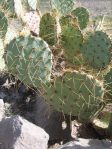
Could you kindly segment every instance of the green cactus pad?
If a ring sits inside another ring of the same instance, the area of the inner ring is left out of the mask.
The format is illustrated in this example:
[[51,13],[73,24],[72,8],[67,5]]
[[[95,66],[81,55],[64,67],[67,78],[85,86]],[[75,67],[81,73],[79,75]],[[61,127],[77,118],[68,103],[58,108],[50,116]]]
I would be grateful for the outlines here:
[[5,35],[7,31],[8,23],[7,18],[6,18],[4,13],[0,11],[0,38],[4,38]]
[[108,94],[112,97],[112,67],[110,70],[104,77],[105,82],[107,90],[108,90]]
[[59,21],[61,26],[61,27],[69,25],[72,21],[72,16],[68,15],[66,16],[62,16]]
[[46,42],[39,38],[36,38],[28,36],[26,37],[19,37],[11,41],[10,44],[7,45],[6,50],[7,51],[6,54],[5,59],[9,72],[15,76],[24,83],[29,86],[34,87],[39,87],[41,83],[46,83],[50,81],[52,65],[52,55],[51,51],[48,46]]
[[69,13],[73,10],[74,4],[74,0],[52,0],[51,2],[54,8],[57,9],[60,14],[60,15],[64,16],[68,14],[71,14]]
[[100,69],[105,67],[109,64],[111,60],[111,55],[112,57],[111,53],[110,48],[111,50],[111,41],[107,35],[105,35],[107,34],[101,31],[96,31],[94,34],[90,35],[86,41],[84,43],[81,49],[83,55],[85,60],[88,61],[88,62],[92,67]]
[[5,13],[6,16],[10,17],[14,17],[15,15],[14,4],[14,0],[0,0],[0,9],[2,9]]
[[89,13],[87,9],[83,7],[80,7],[76,8],[76,9],[72,11],[72,16],[79,18],[78,19],[79,24],[80,28],[81,29],[82,29],[86,28],[89,21]]
[[5,0],[0,0],[0,7],[4,5],[5,4]]
[[40,33],[39,33],[41,38],[42,38],[50,45],[54,45],[56,43],[57,33],[56,35],[57,30],[56,19],[49,13],[47,13],[43,15],[40,22]]
[[78,27],[71,24],[70,25],[65,27],[62,29],[61,38],[60,42],[62,46],[65,50],[65,57],[71,62],[73,62],[74,58],[75,55],[80,51],[80,47],[81,47],[83,41],[83,37],[81,32]]
[[34,10],[38,9],[37,8],[37,0],[28,0],[28,3],[30,7]]
[[77,25],[78,23],[77,18],[74,18],[70,15],[66,15],[68,16],[62,16],[59,20],[61,27],[62,28],[68,26],[70,24]]
[[5,68],[5,62],[3,58],[4,52],[4,46],[3,41],[0,37],[0,73],[3,72],[4,72]]
[[58,110],[59,112],[63,112],[66,114],[70,114],[74,116],[78,116],[79,120],[86,122],[95,116],[96,113],[102,108],[103,102],[104,89],[102,83],[90,75],[88,75],[82,72],[78,72],[76,71],[74,72],[66,72],[63,77],[59,78],[57,78],[54,82],[49,88],[47,86],[44,96],[47,102],[54,107],[54,109]]

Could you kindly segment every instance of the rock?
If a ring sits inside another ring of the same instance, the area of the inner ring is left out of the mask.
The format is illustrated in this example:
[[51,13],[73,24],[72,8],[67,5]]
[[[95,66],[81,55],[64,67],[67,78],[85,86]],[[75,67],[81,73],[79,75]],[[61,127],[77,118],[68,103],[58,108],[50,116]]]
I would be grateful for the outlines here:
[[[0,98],[3,98],[5,104],[8,103],[11,105],[11,112],[14,113],[18,114],[19,113],[23,117],[29,121],[44,129],[49,135],[50,136],[50,140],[52,141],[56,140],[56,142],[61,142],[59,141],[64,140],[69,141],[71,137],[70,122],[70,117],[65,115],[65,114],[54,111],[45,101],[42,97],[40,97],[38,92],[36,89],[36,93],[34,90],[29,89],[22,84],[16,89],[13,85],[8,88],[9,89],[5,88],[8,86],[2,84],[3,86],[0,90]],[[67,125],[68,126],[64,129],[63,130],[62,125],[63,121],[66,121]],[[5,82],[2,83],[6,84],[6,79]],[[7,84],[10,84],[10,80],[8,81],[9,83]]]
[[49,138],[48,134],[41,128],[31,123],[19,116],[15,116],[13,117],[1,119],[3,120],[0,123],[0,141],[4,146],[5,149],[47,149],[47,145]]
[[5,115],[5,111],[3,99],[0,99],[0,122]]
[[[70,117],[58,112],[53,110],[53,108],[48,105],[44,100],[44,99],[40,97],[36,97],[37,99],[35,105],[33,114],[34,112],[35,116],[34,114],[34,120],[36,125],[42,128],[48,133],[50,137],[50,141],[56,140],[59,141],[64,140],[68,140],[68,142],[71,138],[70,121]],[[67,126],[64,128],[66,129],[62,128],[62,124],[65,120],[65,123],[67,123]]]
[[92,139],[85,139],[79,138],[78,140],[74,141],[72,141],[66,144],[61,147],[57,148],[60,149],[111,149],[112,147],[112,143],[109,141],[104,140]]

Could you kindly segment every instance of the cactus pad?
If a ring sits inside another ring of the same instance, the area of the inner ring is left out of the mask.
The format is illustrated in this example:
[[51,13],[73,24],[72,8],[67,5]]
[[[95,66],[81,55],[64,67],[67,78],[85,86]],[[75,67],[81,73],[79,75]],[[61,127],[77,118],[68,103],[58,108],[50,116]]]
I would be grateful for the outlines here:
[[36,38],[28,36],[26,37],[19,37],[11,41],[10,44],[7,45],[6,50],[7,52],[5,58],[7,66],[8,66],[9,72],[15,76],[24,83],[29,86],[34,87],[39,87],[41,83],[46,83],[50,81],[52,65],[52,55],[51,51],[48,46],[46,42],[39,38]]
[[37,8],[37,0],[28,0],[28,3],[30,7],[34,10],[38,9]]
[[75,54],[77,54],[80,50],[81,45],[83,41],[83,37],[81,32],[78,27],[71,24],[72,25],[67,26],[62,29],[61,38],[60,43],[61,41],[61,44],[65,50],[65,55],[67,59],[71,62],[73,62],[73,61]]
[[82,7],[80,7],[76,8],[76,9],[72,11],[72,16],[79,18],[78,19],[79,24],[80,28],[81,29],[82,29],[86,28],[89,21],[89,13],[87,9]]
[[4,52],[4,46],[3,41],[0,37],[0,73],[4,71],[5,69],[5,62],[3,58]]
[[64,15],[71,14],[69,13],[73,10],[74,4],[74,0],[53,0],[51,1],[54,8],[57,9],[60,14],[61,15],[66,16]]
[[110,62],[111,60],[111,50],[110,52],[111,46],[111,41],[107,35],[105,35],[107,34],[101,31],[96,31],[94,34],[90,35],[88,39],[86,40],[81,49],[83,55],[85,60],[87,60],[89,64],[95,68],[99,68],[98,69],[106,67]]
[[4,13],[0,11],[0,38],[3,38],[5,35],[7,31],[8,23],[7,18],[6,18]]
[[102,108],[103,102],[102,98],[103,98],[104,93],[104,89],[102,83],[90,75],[88,75],[82,72],[78,72],[77,71],[73,72],[66,72],[63,77],[59,78],[58,77],[50,87],[46,89],[46,91],[44,95],[47,102],[51,105],[57,110],[64,113],[69,114],[76,116],[78,116],[79,120],[85,121],[86,122],[95,116],[96,113]]
[[14,5],[14,0],[4,0],[4,2],[1,1],[0,3],[1,7],[4,11],[7,16],[10,17],[14,17],[15,16]]
[[40,19],[40,14],[39,16],[38,12],[35,11],[31,11],[27,13],[24,15],[24,20],[30,31],[31,31],[37,35],[39,35],[39,31]]
[[107,89],[110,96],[112,97],[112,67],[109,72],[106,74],[104,78]]
[[77,18],[74,18],[70,15],[66,15],[68,16],[62,16],[59,21],[61,26],[61,28],[65,27],[70,24],[77,25],[78,25]]
[[47,13],[43,15],[40,22],[40,37],[44,39],[49,45],[54,45],[56,43],[57,33],[56,34],[57,30],[56,19],[49,13]]

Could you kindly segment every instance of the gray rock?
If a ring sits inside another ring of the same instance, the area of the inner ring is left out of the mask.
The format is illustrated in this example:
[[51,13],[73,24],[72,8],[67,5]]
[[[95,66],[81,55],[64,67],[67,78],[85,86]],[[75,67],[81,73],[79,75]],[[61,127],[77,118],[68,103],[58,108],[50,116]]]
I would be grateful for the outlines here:
[[112,143],[109,141],[104,140],[92,139],[84,139],[80,138],[76,141],[72,141],[66,144],[61,147],[57,148],[60,149],[112,149]]
[[[50,105],[46,103],[42,97],[37,97],[37,100],[35,104],[34,110],[33,114],[34,113],[35,124],[40,127],[44,129],[49,135],[50,137],[50,141],[55,140],[70,140],[71,136],[70,123],[70,117],[68,116],[53,110],[53,108],[49,106]],[[66,121],[67,125],[68,126],[64,129],[63,130],[62,125],[63,121]]]
[[0,99],[0,122],[5,115],[5,111],[3,99]]
[[47,149],[47,145],[49,138],[48,134],[41,128],[31,123],[19,116],[13,116],[15,117],[8,118],[4,118],[0,123],[0,142],[3,144],[5,149]]

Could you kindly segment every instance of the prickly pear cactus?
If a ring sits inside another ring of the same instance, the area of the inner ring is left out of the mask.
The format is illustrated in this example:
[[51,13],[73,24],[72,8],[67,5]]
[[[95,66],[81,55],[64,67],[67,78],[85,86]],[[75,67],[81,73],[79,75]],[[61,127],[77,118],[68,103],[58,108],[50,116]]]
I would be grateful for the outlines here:
[[15,15],[14,4],[14,0],[0,0],[0,9],[1,9],[5,12],[5,16],[6,15],[9,17],[14,17]]
[[72,11],[74,7],[74,0],[51,0],[51,3],[54,8],[57,9],[61,16],[66,16],[64,15],[70,14],[71,10]]
[[79,24],[80,29],[83,29],[87,27],[89,20],[89,13],[87,9],[83,7],[80,7],[76,8],[76,9],[71,12],[73,13],[71,13],[73,17],[77,17]]
[[7,31],[8,23],[7,18],[6,18],[4,13],[0,11],[0,38],[4,38],[5,35]]
[[65,51],[65,55],[67,59],[71,62],[75,61],[74,60],[74,56],[80,51],[80,47],[81,47],[83,41],[83,37],[81,32],[78,27],[71,24],[70,25],[63,28],[62,27],[61,38],[60,42],[62,46],[65,50],[64,53]]
[[104,76],[105,84],[108,91],[108,93],[110,96],[111,98],[112,96],[112,67],[109,72]]
[[39,38],[36,38],[28,36],[26,37],[19,37],[13,40],[7,45],[6,50],[7,52],[5,58],[6,64],[10,73],[11,73],[24,83],[29,86],[38,87],[43,83],[46,83],[50,81],[52,65],[52,55],[51,51],[48,46],[46,42]]
[[0,73],[4,71],[5,69],[5,62],[3,57],[4,53],[4,46],[3,41],[0,37]]
[[40,16],[38,12],[34,11],[29,11],[31,12],[26,13],[24,17],[24,21],[26,24],[26,25],[29,29],[31,31],[36,35],[39,35],[39,31],[40,21]]
[[54,17],[49,13],[47,13],[43,15],[40,22],[40,37],[44,39],[49,45],[54,45],[56,43],[57,35],[57,26],[55,17]]
[[81,51],[85,59],[86,60],[87,60],[89,64],[95,68],[101,69],[102,68],[107,67],[105,66],[109,65],[110,62],[112,57],[111,52],[111,41],[109,37],[108,38],[107,34],[101,31],[96,31],[94,34],[90,35],[86,41],[84,43],[81,49]]
[[30,7],[34,10],[38,9],[37,8],[37,1],[39,0],[28,0],[28,3]]
[[70,15],[66,15],[68,16],[62,16],[59,20],[61,27],[62,28],[68,26],[70,24],[74,24],[72,25],[78,26],[78,22],[77,18],[74,18]]
[[112,114],[111,112],[109,123],[108,127],[107,132],[111,138],[112,136]]
[[58,78],[53,82],[51,86],[46,88],[46,92],[45,92],[44,96],[46,100],[50,104],[57,110],[60,112],[65,112],[63,113],[70,114],[76,116],[78,116],[79,120],[86,122],[93,118],[96,114],[96,113],[102,109],[103,103],[104,90],[102,82],[99,81],[92,76],[82,72],[74,71],[76,72],[66,72],[62,77]]

